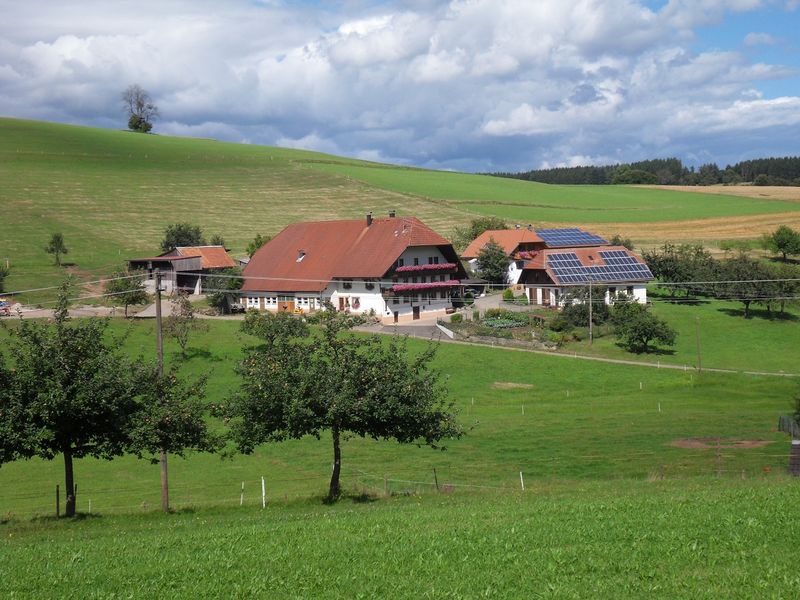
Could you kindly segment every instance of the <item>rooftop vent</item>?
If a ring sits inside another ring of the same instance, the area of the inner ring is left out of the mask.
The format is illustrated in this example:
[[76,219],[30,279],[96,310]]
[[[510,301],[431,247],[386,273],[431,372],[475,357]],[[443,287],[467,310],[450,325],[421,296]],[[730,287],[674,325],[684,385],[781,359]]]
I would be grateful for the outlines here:
[[298,254],[296,261],[298,263],[302,261],[305,258],[306,254],[304,250],[300,250],[299,249]]
[[518,230],[522,227],[518,224],[515,224],[515,229]]

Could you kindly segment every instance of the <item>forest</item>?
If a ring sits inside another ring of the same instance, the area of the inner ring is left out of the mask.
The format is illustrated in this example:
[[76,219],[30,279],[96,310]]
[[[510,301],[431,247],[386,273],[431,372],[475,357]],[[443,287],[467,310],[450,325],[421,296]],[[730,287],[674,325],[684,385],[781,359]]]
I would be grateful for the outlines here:
[[784,186],[800,186],[800,156],[751,159],[721,168],[715,163],[704,164],[697,168],[684,165],[679,158],[654,159],[615,165],[562,167],[515,173],[490,173],[496,176],[520,179],[552,184],[591,184],[595,185],[614,184],[706,185],[751,183],[755,185]]

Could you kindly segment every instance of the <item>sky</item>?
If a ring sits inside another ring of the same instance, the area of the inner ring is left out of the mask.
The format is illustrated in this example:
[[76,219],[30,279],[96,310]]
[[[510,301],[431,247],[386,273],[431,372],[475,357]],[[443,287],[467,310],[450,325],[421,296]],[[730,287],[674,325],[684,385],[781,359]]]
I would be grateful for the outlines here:
[[676,157],[693,166],[715,161],[720,167],[754,157],[800,155],[800,0],[327,0],[291,2],[278,0],[0,0],[0,115],[121,129],[127,125],[120,94],[130,83],[147,89],[160,113],[153,133],[310,149],[363,159],[441,169],[477,172],[512,171]]

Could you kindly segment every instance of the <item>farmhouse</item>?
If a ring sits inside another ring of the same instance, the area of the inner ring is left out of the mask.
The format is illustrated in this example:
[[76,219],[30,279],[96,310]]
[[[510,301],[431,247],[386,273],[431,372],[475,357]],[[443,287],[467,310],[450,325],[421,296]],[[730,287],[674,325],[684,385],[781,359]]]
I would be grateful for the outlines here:
[[530,224],[525,229],[517,225],[515,229],[497,230],[487,230],[472,241],[462,254],[462,258],[468,262],[473,270],[476,270],[478,254],[491,240],[503,248],[510,260],[507,281],[510,285],[517,284],[522,273],[522,268],[525,261],[520,253],[534,250],[542,245],[543,241],[532,229]]
[[451,295],[459,293],[460,281],[466,275],[451,244],[415,217],[398,217],[392,211],[387,218],[373,218],[370,213],[365,219],[295,223],[288,226],[255,253],[243,271],[244,283],[241,289],[243,301],[248,309],[301,312],[319,309],[328,301],[338,310],[362,314],[374,314],[389,322],[418,319],[424,315],[444,314],[452,306]]
[[492,239],[504,248],[511,259],[507,283],[524,285],[526,295],[532,304],[558,306],[570,287],[596,285],[606,287],[605,300],[609,304],[617,294],[623,293],[641,303],[646,302],[646,283],[654,277],[642,259],[634,253],[621,246],[614,246],[601,237],[577,228],[551,229],[534,229],[529,225],[525,228],[486,231],[471,243],[462,256],[473,264],[482,248]]
[[187,291],[192,294],[201,294],[203,275],[210,274],[223,269],[235,267],[235,263],[227,253],[224,246],[209,246],[180,247],[155,257],[131,259],[127,261],[131,270],[142,269],[147,271],[148,277],[145,283],[146,289],[152,293],[155,289],[154,272],[159,269],[162,273],[162,284],[166,293],[171,293],[176,290]]

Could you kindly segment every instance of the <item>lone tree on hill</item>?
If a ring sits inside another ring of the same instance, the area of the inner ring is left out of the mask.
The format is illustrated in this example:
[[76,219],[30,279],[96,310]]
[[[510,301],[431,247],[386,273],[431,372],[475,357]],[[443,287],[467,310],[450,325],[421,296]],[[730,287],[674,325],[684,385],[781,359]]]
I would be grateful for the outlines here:
[[186,222],[181,222],[168,225],[164,233],[164,238],[161,243],[161,248],[163,252],[169,252],[173,250],[177,247],[196,246],[206,245],[203,237],[201,228],[199,226],[190,224]]
[[158,109],[153,103],[148,92],[142,88],[138,84],[134,84],[127,87],[122,94],[122,99],[128,115],[128,128],[133,131],[144,133],[148,133],[153,128],[153,122],[159,115]]
[[346,331],[355,324],[351,317],[328,310],[322,313],[322,327],[312,334],[304,324],[288,315],[248,314],[242,329],[260,336],[266,342],[259,346],[245,349],[245,357],[238,370],[244,383],[226,410],[232,426],[232,436],[240,452],[251,453],[260,443],[300,438],[309,434],[318,438],[324,430],[330,430],[333,447],[333,467],[327,499],[334,502],[340,496],[341,442],[343,437],[354,435],[436,447],[439,440],[460,437],[462,432],[438,375],[428,367],[436,349],[432,346],[413,357],[409,356],[405,340],[394,336],[387,344],[377,337],[357,337]]
[[492,283],[504,284],[507,282],[510,259],[503,248],[493,238],[479,251],[476,265],[480,276]]
[[68,250],[65,244],[63,234],[61,233],[53,233],[48,244],[45,248],[45,251],[50,254],[54,255],[55,261],[57,266],[61,265],[60,256],[68,254]]

